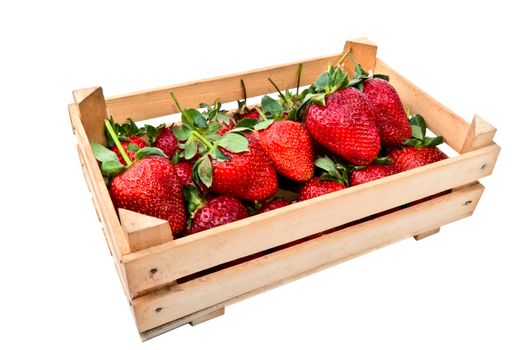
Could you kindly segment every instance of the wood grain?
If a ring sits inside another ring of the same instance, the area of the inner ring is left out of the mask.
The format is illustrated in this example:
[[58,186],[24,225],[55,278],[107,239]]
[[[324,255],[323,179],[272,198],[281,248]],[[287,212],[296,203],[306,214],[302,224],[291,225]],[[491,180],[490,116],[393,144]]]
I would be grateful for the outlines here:
[[[425,230],[463,218],[472,213],[483,191],[483,186],[475,185],[395,212],[315,239],[205,276],[174,287],[158,291],[133,300],[138,330],[143,332],[217,304],[224,306],[243,298],[291,281],[335,264],[414,235]],[[465,205],[466,201],[471,201],[471,205]]]
[[[172,241],[164,244],[127,255],[123,257],[126,268],[130,291],[133,296],[162,286],[179,278],[204,269],[277,246],[377,213],[465,184],[475,181],[490,174],[499,152],[497,144],[436,163],[303,202],[298,203],[273,211]],[[154,278],[148,273],[152,267],[158,270]]]

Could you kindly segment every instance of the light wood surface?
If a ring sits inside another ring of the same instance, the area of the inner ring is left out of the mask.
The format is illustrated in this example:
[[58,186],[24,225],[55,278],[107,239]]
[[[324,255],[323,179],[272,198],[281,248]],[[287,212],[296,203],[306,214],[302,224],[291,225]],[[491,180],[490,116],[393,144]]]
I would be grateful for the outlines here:
[[429,230],[422,232],[414,236],[414,239],[417,241],[421,240],[437,233],[439,233],[440,229],[439,227],[437,228],[433,228]]
[[[124,256],[124,258],[131,295],[135,296],[144,291],[170,283],[176,279],[213,266],[277,246],[377,213],[465,184],[475,181],[490,174],[499,152],[497,144],[423,167],[419,168],[303,202],[189,236]],[[149,271],[153,266],[159,270],[154,279],[150,276]]]
[[475,115],[470,125],[460,153],[463,153],[474,150],[491,145],[496,132],[496,128],[477,115]]
[[224,315],[225,311],[225,307],[222,307],[214,311],[195,318],[190,322],[191,326],[195,326],[202,323],[210,320],[217,317]]
[[106,104],[103,93],[102,88],[98,87],[82,89],[73,91],[73,95],[75,103],[78,107],[79,111],[79,116],[89,144],[94,141],[104,145],[106,141],[104,121],[107,117],[107,113]]
[[[161,290],[132,300],[139,332],[143,332],[217,304],[224,306],[243,298],[249,293],[257,293],[349,259],[432,228],[466,217],[472,213],[483,190],[483,186],[478,184],[369,221],[303,243],[205,276],[174,287]],[[471,205],[463,205],[468,201],[472,201]]]
[[127,235],[129,247],[132,252],[158,245],[173,240],[173,238],[168,221],[120,208],[118,210],[121,224],[124,231]]
[[377,47],[374,43],[369,40],[365,38],[360,38],[345,42],[343,53],[349,52],[349,55],[345,58],[344,63],[344,67],[345,71],[349,73],[350,79],[352,77],[357,63],[361,65],[366,71],[373,70],[375,69],[376,61]]

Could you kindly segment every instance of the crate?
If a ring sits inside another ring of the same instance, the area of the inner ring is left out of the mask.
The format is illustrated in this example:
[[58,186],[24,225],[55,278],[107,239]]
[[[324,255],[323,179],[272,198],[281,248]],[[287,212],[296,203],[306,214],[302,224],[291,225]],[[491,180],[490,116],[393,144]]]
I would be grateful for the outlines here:
[[[141,336],[145,340],[187,323],[194,325],[223,314],[226,306],[402,239],[413,237],[420,239],[438,232],[441,226],[472,214],[484,189],[478,180],[492,173],[500,148],[493,140],[496,129],[478,116],[468,123],[414,85],[376,57],[377,47],[365,38],[345,42],[344,51],[351,50],[351,55],[366,68],[389,76],[405,105],[413,112],[424,116],[428,126],[435,134],[443,135],[446,142],[458,155],[436,163],[286,207],[172,241],[168,222],[114,207],[90,147],[90,141],[105,142],[103,119],[110,115],[119,123],[131,117],[136,121],[178,113],[169,93],[174,92],[186,108],[197,107],[200,102],[211,103],[218,97],[223,103],[242,99],[241,77],[249,88],[249,98],[273,92],[273,87],[266,81],[269,76],[281,87],[294,87],[298,64],[303,63],[302,82],[309,85],[331,63],[335,63],[342,54],[337,54],[215,78],[159,88],[105,99],[101,87],[73,91],[74,102],[68,106],[83,171],[111,253]],[[344,68],[353,73],[354,65],[347,57]],[[318,236],[314,234],[335,228],[330,234]]]

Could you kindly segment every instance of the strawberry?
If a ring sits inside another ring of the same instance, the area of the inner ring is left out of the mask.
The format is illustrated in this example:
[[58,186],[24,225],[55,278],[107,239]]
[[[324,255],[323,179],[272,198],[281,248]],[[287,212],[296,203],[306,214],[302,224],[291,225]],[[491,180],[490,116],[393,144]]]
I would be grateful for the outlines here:
[[282,199],[275,199],[270,201],[263,204],[262,205],[257,211],[258,214],[263,213],[270,211],[287,206],[291,204],[289,201]]
[[173,131],[172,127],[163,126],[158,129],[153,143],[154,147],[161,149],[165,153],[167,157],[171,159],[180,148],[178,146],[178,141]]
[[[129,136],[125,137],[130,141],[124,141],[120,142],[123,148],[131,161],[134,161],[135,157],[135,153],[140,149],[148,146],[146,141],[141,138],[137,136]],[[112,151],[116,153],[121,164],[125,165],[126,163],[118,149],[116,145],[113,145],[111,148]],[[135,147],[129,145],[131,145],[137,146]]]
[[134,156],[135,160],[131,162],[124,150],[109,120],[105,120],[106,127],[112,139],[125,161],[126,167],[121,164],[116,154],[103,146],[93,142],[92,149],[95,156],[101,163],[101,170],[109,184],[109,190],[111,198],[115,207],[126,209],[162,219],[167,220],[174,236],[184,230],[186,217],[183,197],[182,188],[173,165],[160,149],[148,147],[138,150]]
[[365,80],[363,84],[363,91],[372,106],[372,111],[374,112],[376,125],[378,129],[382,146],[387,147],[398,147],[411,137],[411,128],[401,100],[393,86],[386,80],[379,78],[371,78]]
[[394,150],[390,152],[389,156],[391,160],[395,171],[400,172],[412,169],[445,159],[448,157],[440,150],[436,146],[440,144],[444,141],[442,136],[432,137],[426,136],[426,124],[423,117],[419,115],[416,115],[411,117],[409,121],[412,131],[412,137],[404,143],[405,148]]
[[193,172],[193,164],[189,162],[185,161],[181,161],[181,162],[174,164],[174,167],[178,178],[182,186],[190,185],[194,186],[194,183],[192,178]]
[[304,182],[312,178],[314,174],[313,147],[308,131],[304,125],[294,121],[285,120],[273,122],[269,127],[253,134],[258,138],[260,144],[275,166],[275,168],[279,174],[295,181]]
[[255,109],[253,109],[243,114],[238,115],[236,118],[239,121],[245,119],[251,119],[258,120],[259,118],[259,112]]
[[299,194],[299,201],[303,201],[333,192],[341,190],[346,188],[346,186],[336,181],[330,180],[323,180],[318,177],[315,177],[304,185]]
[[373,164],[361,169],[357,168],[352,171],[350,178],[350,185],[354,186],[375,180],[394,174],[395,172],[394,166],[390,165]]
[[380,137],[382,146],[387,148],[398,147],[411,137],[411,128],[401,100],[393,86],[389,84],[389,77],[384,75],[373,75],[371,78],[368,73],[358,64],[354,72],[352,83],[367,96]]
[[180,106],[175,96],[171,94],[174,100],[182,114],[182,126],[175,129],[178,139],[184,141],[183,148],[183,155],[185,159],[191,159],[198,153],[203,155],[195,162],[193,170],[194,180],[198,183],[202,183],[213,192],[222,195],[228,195],[248,201],[263,201],[270,197],[278,191],[277,175],[270,161],[257,141],[251,135],[247,137],[240,132],[246,130],[237,128],[221,136],[216,133],[221,126],[216,123],[208,123],[208,119],[202,113],[195,109],[185,109]]
[[234,196],[240,199],[251,201],[262,201],[268,199],[278,191],[277,176],[272,164],[259,144],[252,136],[248,136],[248,150],[240,153],[235,153],[224,148],[220,149],[230,160],[212,159],[213,177],[213,181],[210,190],[215,193]]
[[310,89],[311,91],[305,99],[311,102],[306,115],[306,127],[314,139],[329,150],[342,157],[352,164],[359,165],[365,165],[371,163],[379,153],[380,147],[379,133],[375,125],[367,97],[358,90],[352,87],[347,87],[349,83],[347,74],[330,66],[328,71],[321,75]]
[[439,148],[435,147],[428,148],[406,147],[408,148],[394,150],[388,155],[392,160],[395,171],[400,172],[405,171],[419,167],[442,160],[446,159],[447,157]]
[[189,234],[193,234],[199,232],[219,226],[239,220],[248,217],[248,211],[239,200],[229,196],[220,196],[212,199],[199,209],[195,213],[192,220],[191,226],[189,230]]

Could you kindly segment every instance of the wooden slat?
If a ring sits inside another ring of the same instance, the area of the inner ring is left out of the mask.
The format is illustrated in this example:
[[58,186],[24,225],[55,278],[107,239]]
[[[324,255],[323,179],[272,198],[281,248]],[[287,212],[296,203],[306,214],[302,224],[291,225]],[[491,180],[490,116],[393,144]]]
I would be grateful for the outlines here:
[[107,117],[106,105],[102,89],[103,88],[97,87],[82,89],[73,91],[73,96],[76,104],[79,110],[79,116],[89,144],[93,141],[104,144],[106,139],[104,121]]
[[496,128],[477,115],[475,115],[471,123],[466,137],[460,153],[463,153],[485,147],[493,143],[493,138],[496,132]]
[[[124,260],[131,294],[135,296],[166,284],[186,275],[229,261],[277,246],[377,213],[474,181],[491,173],[500,149],[496,144],[488,147],[436,163],[303,202],[176,240],[124,256]],[[153,278],[149,272],[152,268],[156,268],[157,272]]]
[[366,71],[373,70],[375,69],[376,61],[377,47],[374,43],[369,40],[365,38],[360,38],[345,42],[344,48],[343,52],[350,52],[349,56],[344,60],[344,68],[346,72],[348,72],[349,76],[352,77],[356,66],[356,63],[361,65]]
[[118,210],[121,224],[124,231],[127,236],[129,245],[132,252],[158,245],[173,240],[172,233],[168,221],[120,208]]
[[437,135],[441,135],[445,138],[445,142],[458,152],[462,149],[469,127],[468,123],[460,117],[398,73],[379,59],[377,59],[375,73],[389,75],[391,84],[395,87],[401,98],[405,106],[409,108],[412,113],[420,113],[424,118],[429,128]]
[[421,240],[435,234],[439,233],[440,229],[439,227],[437,228],[433,228],[429,230],[419,233],[413,237],[416,241]]
[[128,297],[130,296],[127,279],[122,260],[122,256],[130,252],[129,246],[117,216],[105,185],[96,160],[88,145],[88,140],[81,123],[77,104],[69,104],[69,110],[70,116],[75,128],[75,134],[79,143],[78,148],[81,161],[84,165],[85,169],[85,173],[88,177],[88,181],[91,185],[91,190],[97,212],[102,223],[104,232],[118,271],[125,292]]
[[242,91],[240,79],[244,80],[249,98],[250,97],[276,92],[274,88],[268,81],[268,77],[272,78],[281,89],[295,87],[298,64],[303,64],[301,81],[303,85],[309,85],[325,70],[330,63],[335,63],[339,57],[339,54],[274,66],[208,79],[147,90],[125,95],[108,98],[107,103],[109,113],[118,123],[130,118],[136,121],[177,113],[179,112],[170,96],[170,92],[174,92],[184,107],[189,108],[196,108],[201,102],[212,103],[217,98],[224,103],[238,100],[242,98]]
[[[133,300],[133,306],[138,329],[143,332],[215,305],[225,306],[247,296],[253,295],[343,261],[435,227],[466,217],[472,213],[483,191],[483,186],[478,184],[422,203],[334,233],[264,256],[230,268],[219,271],[174,287],[155,292]],[[464,204],[471,200],[471,205]]]

